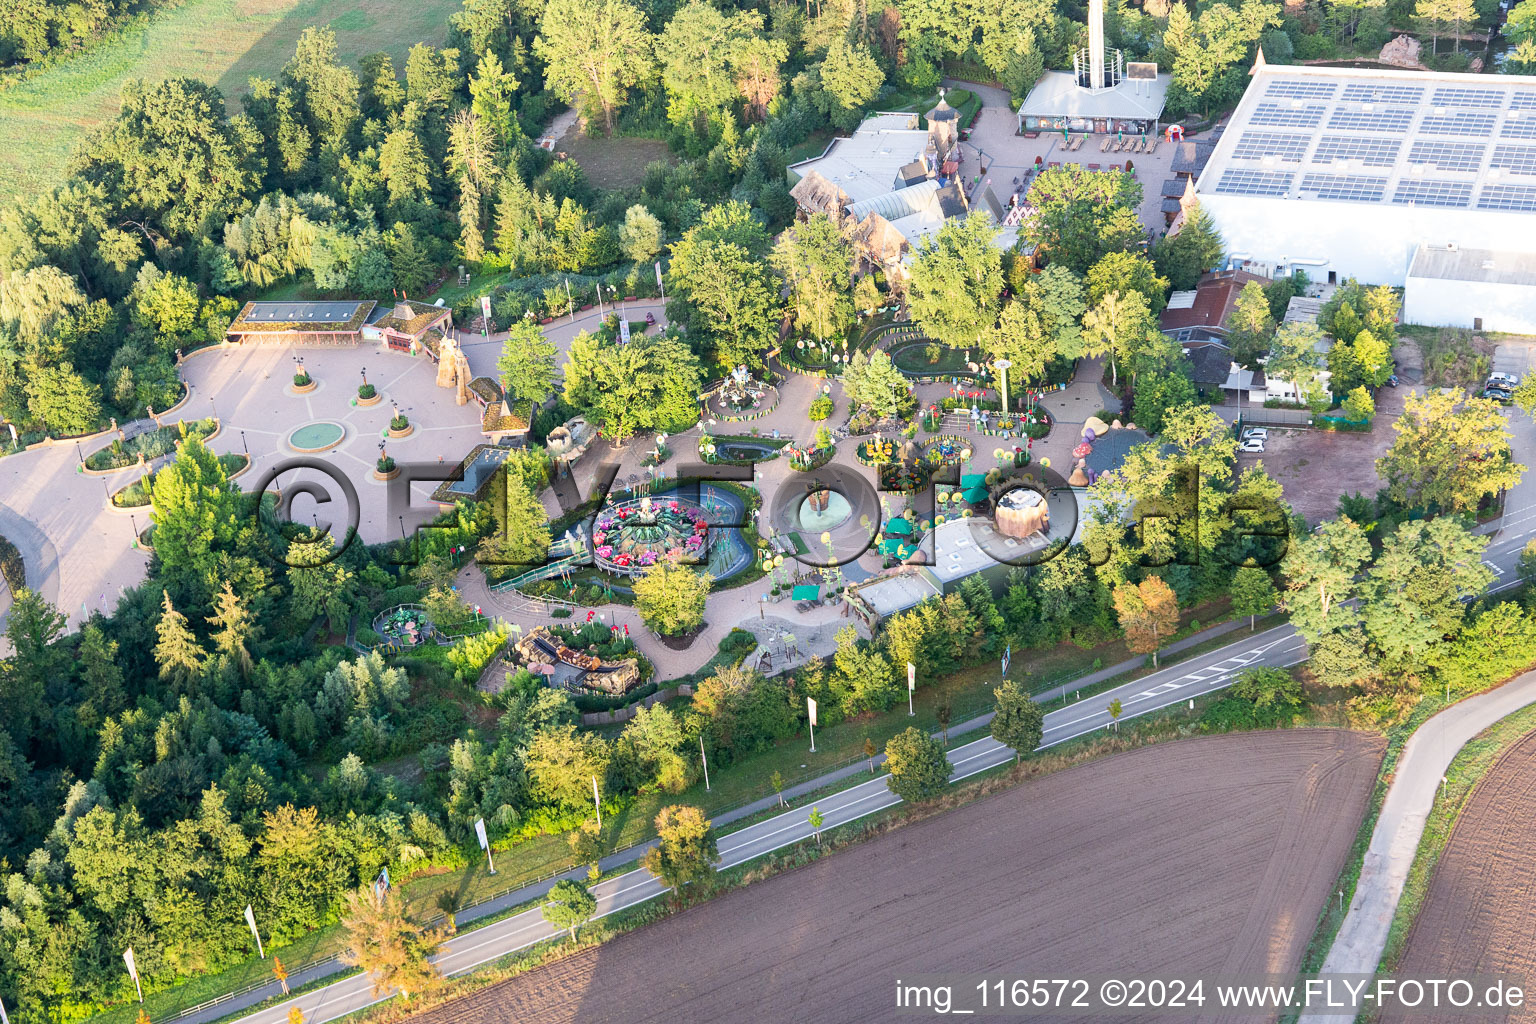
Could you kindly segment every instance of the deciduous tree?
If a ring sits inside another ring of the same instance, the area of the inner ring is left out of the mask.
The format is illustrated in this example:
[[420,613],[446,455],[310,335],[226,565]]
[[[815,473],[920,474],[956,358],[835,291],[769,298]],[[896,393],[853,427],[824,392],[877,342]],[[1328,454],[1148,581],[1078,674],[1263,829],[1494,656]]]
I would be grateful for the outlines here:
[[1388,492],[1394,500],[1409,507],[1459,512],[1474,509],[1484,497],[1516,485],[1527,467],[1514,462],[1507,425],[1495,401],[1468,397],[1458,388],[1448,393],[1437,391],[1407,397],[1403,415],[1392,425],[1397,435],[1390,449],[1376,463],[1378,473],[1388,481]]
[[1014,750],[1017,762],[1024,753],[1032,753],[1040,744],[1043,738],[1044,711],[1030,696],[1023,686],[1015,681],[1005,680],[994,691],[996,702],[994,717],[990,725],[990,733],[993,738]]
[[1357,592],[1356,575],[1370,558],[1370,543],[1358,525],[1346,517],[1325,522],[1320,529],[1292,542],[1282,568],[1287,579],[1286,610],[1290,613],[1292,625],[1312,644],[1326,634],[1350,627],[1356,621],[1356,613],[1347,603]]
[[445,931],[413,921],[405,911],[403,899],[398,890],[390,888],[377,895],[370,886],[349,894],[342,922],[347,934],[347,945],[342,954],[343,962],[360,968],[371,976],[375,996],[396,988],[406,1000],[431,989],[441,977],[429,958],[446,936]]
[[1152,654],[1155,668],[1158,661],[1158,651],[1167,638],[1178,629],[1178,603],[1173,591],[1159,576],[1149,576],[1138,584],[1123,584],[1115,588],[1113,599],[1121,627],[1125,633],[1128,648],[1135,653]]
[[721,860],[712,823],[699,808],[685,805],[671,805],[661,809],[655,820],[658,842],[642,859],[640,864],[673,890],[674,900],[680,900],[683,887],[691,884],[706,883],[713,877],[714,867]]
[[546,895],[541,905],[541,914],[546,921],[556,928],[567,930],[573,943],[577,936],[577,929],[591,919],[596,912],[597,902],[591,893],[578,881],[563,879],[554,884]]
[[941,743],[915,727],[909,727],[891,738],[886,745],[886,766],[889,773],[887,784],[890,790],[905,801],[916,803],[928,801],[940,795],[947,786],[952,768]]
[[646,30],[644,15],[626,0],[551,0],[544,12],[533,48],[546,65],[545,85],[566,101],[575,101],[588,125],[601,116],[606,131],[613,132],[616,112],[623,104],[629,90],[654,72],[653,39]]
[[1268,572],[1260,568],[1248,566],[1239,568],[1235,571],[1230,588],[1233,611],[1239,615],[1247,615],[1250,619],[1250,629],[1254,629],[1257,614],[1265,612],[1276,604],[1278,595]]
[[818,340],[824,342],[838,333],[852,320],[851,277],[853,254],[848,241],[826,215],[819,213],[785,231],[770,257],[772,265],[789,287],[791,307],[798,323]]
[[633,581],[636,609],[649,627],[662,635],[674,635],[686,633],[702,625],[706,602],[712,582],[708,574],[668,558],[663,558],[647,569]]

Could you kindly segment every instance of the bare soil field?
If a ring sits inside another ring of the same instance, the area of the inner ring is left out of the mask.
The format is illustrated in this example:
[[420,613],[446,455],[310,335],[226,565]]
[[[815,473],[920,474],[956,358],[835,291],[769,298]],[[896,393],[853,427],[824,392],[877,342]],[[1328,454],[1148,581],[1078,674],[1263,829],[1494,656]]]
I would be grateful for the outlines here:
[[1407,385],[1396,388],[1382,387],[1376,394],[1377,410],[1371,432],[1363,433],[1270,427],[1264,454],[1238,454],[1238,473],[1261,461],[1269,474],[1281,484],[1284,498],[1312,524],[1336,516],[1339,496],[1358,492],[1371,499],[1386,483],[1378,476],[1375,464],[1397,437],[1391,425],[1401,416],[1406,399],[1415,390]]
[[[1524,974],[1528,985],[1536,976],[1536,930],[1531,927],[1532,908],[1536,905],[1536,852],[1529,838],[1536,833],[1536,735],[1534,731],[1508,750],[1490,770],[1462,812],[1434,873],[1427,898],[1411,930],[1396,972],[1421,977],[1442,977],[1452,974]],[[1458,1017],[1420,1013],[1401,1019],[1419,1022],[1469,1020],[1465,1015]],[[1536,1008],[1527,1006],[1515,1015],[1499,1020],[1536,1020]]]
[[1039,779],[847,849],[802,869],[751,885],[601,946],[419,1015],[419,1024],[478,1024],[483,1021],[555,1022],[884,1021],[893,1020],[896,979],[931,972],[1013,971],[1018,976],[1051,977],[1050,972],[1281,972],[1295,970],[1359,826],[1385,745],[1376,736],[1337,730],[1299,730],[1199,738],[1136,750]]
[[579,122],[575,122],[555,144],[556,151],[567,153],[581,165],[591,183],[600,188],[621,188],[640,184],[646,167],[653,161],[678,162],[665,141],[637,137],[590,138],[582,131]]

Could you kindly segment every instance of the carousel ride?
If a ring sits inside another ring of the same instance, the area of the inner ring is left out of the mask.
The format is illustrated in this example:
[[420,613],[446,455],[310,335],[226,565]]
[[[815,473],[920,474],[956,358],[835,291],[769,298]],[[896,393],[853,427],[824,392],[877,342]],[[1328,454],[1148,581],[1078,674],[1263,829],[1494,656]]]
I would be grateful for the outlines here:
[[596,522],[593,535],[594,561],[599,568],[617,575],[634,577],[664,558],[700,565],[706,560],[710,545],[709,520],[704,509],[695,503],[679,498],[653,499],[648,495],[635,501],[623,502],[605,511]]

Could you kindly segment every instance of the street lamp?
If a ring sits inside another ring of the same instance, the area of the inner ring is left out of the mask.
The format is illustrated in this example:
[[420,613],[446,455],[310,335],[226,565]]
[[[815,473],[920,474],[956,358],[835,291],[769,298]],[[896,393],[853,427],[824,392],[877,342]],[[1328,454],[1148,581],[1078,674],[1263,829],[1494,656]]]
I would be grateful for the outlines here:
[[361,368],[362,383],[365,387],[367,384],[366,371],[366,367]]
[[1001,380],[1002,411],[1005,417],[1008,412],[1007,371],[1012,365],[1010,360],[1005,358],[995,360],[993,365],[999,372]]
[[244,451],[247,456],[249,455],[249,451],[245,433],[242,429],[240,434]]

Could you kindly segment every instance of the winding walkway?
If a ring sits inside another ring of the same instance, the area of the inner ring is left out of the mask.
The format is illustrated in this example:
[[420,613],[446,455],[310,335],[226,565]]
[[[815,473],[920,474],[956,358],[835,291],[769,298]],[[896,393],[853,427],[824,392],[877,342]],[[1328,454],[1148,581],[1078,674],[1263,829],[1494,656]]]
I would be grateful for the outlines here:
[[[1452,760],[1467,742],[1506,716],[1536,702],[1536,670],[1524,674],[1498,688],[1461,701],[1423,723],[1405,744],[1368,848],[1348,914],[1321,969],[1323,973],[1369,974],[1377,970],[1397,907],[1439,786]],[[1300,1018],[1302,1024],[1327,1024],[1338,1017],[1311,1013]]]

